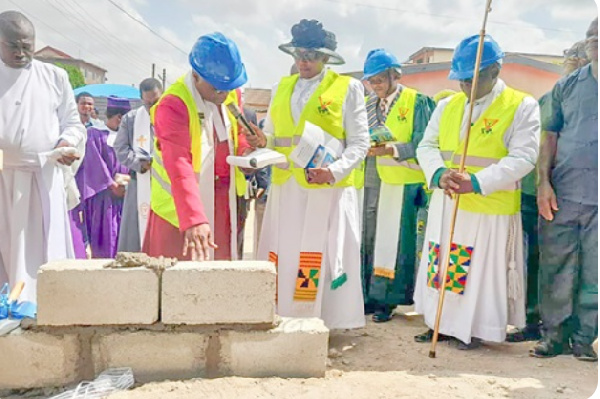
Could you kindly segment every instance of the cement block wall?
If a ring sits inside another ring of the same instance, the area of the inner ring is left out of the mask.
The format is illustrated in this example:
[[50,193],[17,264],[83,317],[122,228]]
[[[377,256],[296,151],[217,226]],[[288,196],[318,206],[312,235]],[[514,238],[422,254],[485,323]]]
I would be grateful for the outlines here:
[[18,330],[6,336],[0,337],[0,351],[2,358],[0,365],[0,390],[47,387],[60,387],[92,379],[107,368],[122,367],[132,367],[136,382],[143,383],[152,381],[231,376],[258,377],[323,377],[325,373],[328,341],[328,331],[320,319],[281,318],[277,327],[269,330],[208,330],[198,326],[182,329],[165,326],[160,330],[141,330],[129,331],[120,327],[106,327],[95,331],[92,327],[52,329],[38,326],[26,331]]
[[134,332],[117,332],[95,336],[92,340],[91,352],[95,376],[108,368],[129,367],[133,369],[136,381],[141,382],[169,379],[187,379],[206,376],[206,354],[209,338],[208,334],[185,332],[176,333],[170,332],[138,331]]
[[166,324],[225,324],[236,323],[251,324],[272,323],[274,319],[275,305],[276,273],[271,262],[234,262],[218,261],[201,264],[190,262],[182,262],[165,271],[162,277],[162,292],[161,321]]
[[250,377],[323,377],[327,358],[327,351],[329,332],[321,319],[313,318],[304,319],[296,318],[287,318],[277,327],[268,331],[251,331],[247,332],[231,331],[224,331],[220,337],[220,375]]
[[31,388],[53,386],[62,386],[76,381],[79,376],[79,365],[81,349],[77,334],[52,335],[44,333],[24,332],[20,330],[6,336],[0,337],[0,389]]
[[237,375],[251,377],[323,377],[325,372],[328,340],[328,330],[320,319],[279,318],[274,312],[276,276],[274,266],[267,262],[182,262],[161,274],[145,268],[115,269],[102,268],[108,260],[54,262],[41,268],[38,279],[38,321],[0,338],[0,390],[65,386],[92,379],[107,368],[132,367],[137,382]]
[[75,325],[103,325],[148,324],[155,323],[159,318],[159,276],[151,270],[143,267],[120,269],[107,269],[103,267],[109,260],[67,260],[43,265],[38,274],[38,311],[37,320],[40,325],[62,326]]

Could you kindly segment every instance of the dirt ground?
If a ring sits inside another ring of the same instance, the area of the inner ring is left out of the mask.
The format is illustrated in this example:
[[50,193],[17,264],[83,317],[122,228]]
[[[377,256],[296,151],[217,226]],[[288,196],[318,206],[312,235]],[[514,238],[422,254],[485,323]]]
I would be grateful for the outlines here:
[[376,324],[369,321],[365,329],[332,332],[330,339],[330,363],[325,379],[283,379],[277,378],[257,379],[233,377],[209,380],[201,379],[186,381],[151,383],[111,396],[110,399],[190,399],[195,398],[252,399],[280,398],[309,399],[325,398],[332,399],[388,399],[401,397],[414,398],[541,398],[548,399],[557,398],[574,399],[591,397],[598,383],[598,364],[578,361],[571,356],[543,359],[530,358],[527,352],[532,343],[486,345],[474,351],[460,351],[446,342],[438,344],[436,360],[428,357],[429,345],[414,343],[413,336],[425,330],[421,317],[398,314],[388,323]]
[[[438,345],[435,359],[428,358],[430,344],[416,344],[412,337],[426,330],[422,317],[411,315],[411,307],[401,307],[396,310],[396,315],[389,323],[375,324],[367,316],[367,326],[362,329],[330,332],[330,356],[325,378],[297,379],[268,378],[260,379],[238,377],[150,383],[110,396],[110,399],[287,399],[392,399],[403,397],[414,399],[460,398],[579,399],[589,398],[595,391],[598,383],[598,363],[581,362],[567,355],[549,359],[529,358],[528,352],[533,343],[485,345],[473,351],[459,351],[451,344],[443,342]],[[246,228],[245,258],[251,258],[253,230]],[[11,396],[3,399],[40,399],[49,397],[56,393],[44,395]],[[253,212],[249,213],[247,227],[254,224]]]

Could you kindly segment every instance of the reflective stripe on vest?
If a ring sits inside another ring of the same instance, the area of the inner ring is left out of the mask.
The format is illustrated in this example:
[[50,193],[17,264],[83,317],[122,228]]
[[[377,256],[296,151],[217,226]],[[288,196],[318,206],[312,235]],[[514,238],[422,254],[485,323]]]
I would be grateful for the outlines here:
[[[516,111],[526,95],[513,89],[507,87],[484,112],[471,128],[470,139],[465,164],[465,171],[472,174],[497,163],[504,157],[508,155],[508,150],[504,143],[504,135],[513,122]],[[442,114],[439,127],[440,134],[439,138],[441,155],[444,160],[446,167],[458,169],[460,165],[461,157],[464,147],[464,139],[460,139],[461,126],[467,99],[463,92],[452,96]],[[500,215],[511,215],[520,212],[520,182],[516,182],[511,189],[497,191],[487,196],[472,193],[461,195],[459,206],[461,210],[477,213]]]
[[[151,167],[151,200],[150,204],[152,211],[175,227],[179,227],[179,221],[172,193],[171,182],[163,162],[158,137],[155,137],[153,159]],[[154,125],[156,109],[167,95],[172,95],[182,100],[188,111],[191,148],[193,169],[196,174],[200,174],[201,162],[201,147],[202,127],[198,115],[197,106],[190,91],[185,83],[185,77],[181,77],[165,91],[162,97],[152,108],[150,113],[152,122]],[[235,168],[234,181],[237,195],[244,195],[247,183],[242,172]],[[237,121],[227,109],[227,115],[231,125],[231,132],[233,136],[234,152],[237,153],[238,141],[238,128]],[[236,90],[230,92],[224,103],[238,102]]]
[[[414,115],[417,91],[403,86],[400,96],[389,111],[386,120],[385,125],[390,130],[394,137],[395,142],[401,144],[410,143],[412,139],[414,122]],[[402,162],[398,162],[391,156],[380,156],[376,158],[377,170],[381,180],[387,184],[397,185],[408,184],[425,183],[425,177],[420,167],[415,168],[414,165],[418,166],[417,160],[413,158]],[[372,108],[371,112],[376,112],[376,108]]]
[[[172,195],[171,187],[170,182],[164,180],[157,170],[159,168],[151,168],[151,177],[156,180],[156,184],[157,182],[161,187],[164,190],[170,195]],[[160,168],[164,169],[164,166],[162,162],[162,158],[158,157],[153,158],[153,162],[157,163]]]
[[[274,147],[288,147],[297,146],[299,143],[302,136],[300,135],[294,135],[293,138],[285,137],[275,137],[273,143],[274,143]],[[347,146],[346,145],[346,139],[342,139],[338,141],[340,141],[343,147]]]
[[[332,187],[328,185],[307,184],[304,168],[297,168],[289,158],[289,156],[299,141],[304,128],[305,121],[309,121],[340,141],[345,147],[346,137],[343,122],[342,108],[350,83],[350,77],[340,75],[328,69],[323,79],[304,107],[296,125],[294,122],[291,110],[291,96],[300,75],[284,77],[279,84],[272,103],[270,113],[274,127],[274,149],[286,155],[290,166],[286,169],[279,167],[273,168],[272,183],[280,185],[285,183],[292,175],[302,187],[315,189]],[[355,169],[347,177],[336,183],[333,187],[345,187],[354,185]]]

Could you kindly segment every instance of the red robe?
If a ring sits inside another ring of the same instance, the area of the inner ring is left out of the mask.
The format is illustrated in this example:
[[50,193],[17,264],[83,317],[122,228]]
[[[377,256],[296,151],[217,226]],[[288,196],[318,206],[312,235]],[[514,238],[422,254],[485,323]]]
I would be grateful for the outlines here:
[[[180,260],[190,260],[192,255],[183,256],[184,232],[191,227],[209,222],[205,214],[196,176],[192,164],[191,144],[188,111],[182,100],[175,96],[169,95],[164,97],[156,110],[155,121],[155,133],[161,149],[164,166],[168,173],[171,181],[171,188],[179,221],[179,230],[174,226],[151,211],[149,217],[144,243],[142,250],[150,256],[174,257]],[[216,145],[214,174],[215,178],[214,214],[215,226],[211,226],[214,242],[220,247],[214,251],[216,260],[231,260],[231,230],[229,200],[229,186],[234,180],[230,173],[230,168],[225,159],[230,154],[227,141],[219,143],[214,132]],[[238,134],[238,156],[250,148],[243,133]]]

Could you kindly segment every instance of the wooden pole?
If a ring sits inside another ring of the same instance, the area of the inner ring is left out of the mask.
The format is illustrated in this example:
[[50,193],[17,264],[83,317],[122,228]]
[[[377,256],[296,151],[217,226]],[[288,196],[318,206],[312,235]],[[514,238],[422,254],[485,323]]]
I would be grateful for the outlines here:
[[166,87],[166,69],[163,68],[162,75],[162,86],[164,90]]
[[155,78],[155,67],[156,67],[154,63],[152,65],[151,73],[151,77],[154,78]]
[[[436,349],[439,333],[439,329],[446,289],[446,281],[450,258],[450,249],[452,244],[460,198],[460,194],[456,194],[451,219],[449,238],[445,250],[442,266],[442,274],[440,282],[440,291],[434,328],[429,356],[431,358],[436,358]],[[460,162],[459,170],[460,174],[464,172],[467,151],[470,137],[473,111],[479,80],[479,70],[481,63],[485,33],[488,15],[491,10],[491,4],[492,0],[487,0],[485,12],[482,27],[480,33],[474,72],[470,97],[467,130],[465,137],[465,143]]]

